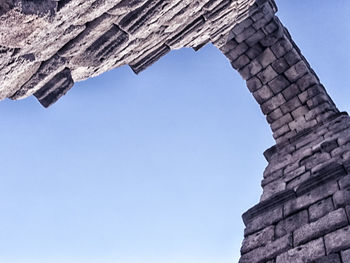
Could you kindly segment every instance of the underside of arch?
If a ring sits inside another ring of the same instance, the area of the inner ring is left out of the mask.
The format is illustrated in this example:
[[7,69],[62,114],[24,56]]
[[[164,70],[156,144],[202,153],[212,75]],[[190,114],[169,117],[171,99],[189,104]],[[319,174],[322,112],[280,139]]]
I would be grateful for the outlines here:
[[240,263],[331,262],[350,262],[350,121],[347,114],[339,111],[287,30],[275,14],[277,10],[274,0],[165,0],[46,0],[41,2],[28,0],[5,0],[0,3],[0,98],[20,99],[33,95],[46,107],[52,105],[73,86],[74,82],[98,75],[110,69],[128,64],[136,74],[145,69],[171,50],[183,47],[191,47],[197,50],[210,41],[217,46],[246,81],[249,90],[257,101],[271,128],[276,144],[264,153],[268,163],[262,179],[263,194],[259,203],[242,215],[246,227],[241,252]]

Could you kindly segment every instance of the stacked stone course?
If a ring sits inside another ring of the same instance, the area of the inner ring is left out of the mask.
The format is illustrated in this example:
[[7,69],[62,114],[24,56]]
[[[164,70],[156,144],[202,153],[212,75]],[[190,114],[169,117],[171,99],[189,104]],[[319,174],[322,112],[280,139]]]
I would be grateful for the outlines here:
[[261,183],[263,190],[260,202],[242,216],[246,226],[241,251],[240,263],[327,263],[350,263],[350,120],[347,114],[338,110],[313,70],[275,13],[277,9],[274,0],[203,0],[193,1],[121,0],[78,0],[42,1],[6,0],[0,6],[0,16],[7,26],[24,19],[29,21],[24,32],[1,33],[2,23],[0,27],[0,98],[10,97],[17,100],[33,93],[46,108],[67,92],[77,80],[96,75],[117,66],[129,64],[135,73],[140,72],[173,49],[189,46],[197,50],[208,42],[215,43],[246,82],[249,90],[257,101],[271,128],[276,144],[264,153],[268,163]]
[[323,86],[286,29],[275,14],[276,8],[273,1],[257,1],[250,11],[250,17],[232,29],[226,44],[219,48],[230,61],[233,68],[237,70],[246,81],[249,90],[259,104],[270,126],[277,144],[265,152],[268,165],[264,172],[264,178],[262,182],[263,192],[260,203],[245,213],[243,218],[246,225],[245,236],[241,250],[242,256],[239,262],[244,263],[272,262],[279,263],[291,262],[295,263],[316,262],[350,262],[350,213],[350,119],[346,113],[340,113]]

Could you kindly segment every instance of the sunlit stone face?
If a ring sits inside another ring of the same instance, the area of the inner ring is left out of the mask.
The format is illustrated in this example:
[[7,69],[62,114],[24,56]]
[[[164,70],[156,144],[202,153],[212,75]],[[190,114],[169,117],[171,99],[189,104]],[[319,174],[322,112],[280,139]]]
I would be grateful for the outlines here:
[[256,0],[102,0],[63,0],[59,1],[47,0],[43,1],[5,0],[0,3],[0,100],[9,97],[16,99],[21,99],[36,93],[41,88],[40,96],[43,101],[54,90],[61,89],[47,99],[46,106],[57,100],[61,96],[72,86],[74,82],[98,75],[113,68],[128,64],[137,73],[153,63],[171,50],[183,47],[192,47],[196,49],[209,42],[219,44],[233,26],[249,15],[249,8]]

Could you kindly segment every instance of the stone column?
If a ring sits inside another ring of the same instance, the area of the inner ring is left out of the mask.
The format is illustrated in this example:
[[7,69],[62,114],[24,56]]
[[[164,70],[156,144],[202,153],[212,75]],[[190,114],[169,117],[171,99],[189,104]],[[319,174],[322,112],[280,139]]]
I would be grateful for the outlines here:
[[232,67],[237,70],[246,81],[248,88],[260,106],[271,128],[276,144],[264,153],[268,163],[262,183],[263,191],[260,203],[245,213],[243,219],[246,226],[244,239],[241,250],[241,263],[269,262],[282,263],[291,262],[295,263],[314,262],[350,262],[350,119],[346,113],[340,113],[323,86],[284,26],[275,14],[277,10],[274,1],[258,0],[251,8],[249,17],[234,27],[227,41],[219,47],[231,63]]

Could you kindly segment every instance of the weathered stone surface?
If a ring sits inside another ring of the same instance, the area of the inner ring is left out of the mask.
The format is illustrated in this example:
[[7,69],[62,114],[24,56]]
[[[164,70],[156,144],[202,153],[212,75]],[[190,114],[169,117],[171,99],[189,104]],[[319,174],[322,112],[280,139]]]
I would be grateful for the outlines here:
[[348,223],[347,217],[344,209],[338,209],[338,210],[331,212],[325,216],[316,221],[309,224],[303,226],[294,231],[294,245],[297,246],[301,244],[311,240],[322,236],[330,232],[347,225]]
[[348,225],[347,227],[340,229],[325,236],[325,242],[327,253],[328,254],[341,251],[350,248],[350,237],[349,239],[350,233],[350,228]]
[[239,263],[261,263],[273,258],[287,250],[292,247],[291,240],[291,236],[287,235],[268,244],[264,247],[258,248],[247,253],[243,255],[240,259]]
[[243,242],[242,245],[241,249],[241,253],[246,253],[258,247],[263,246],[270,242],[274,239],[274,226],[270,226],[252,235],[246,237]]
[[[235,0],[200,0],[192,1],[168,0],[164,1],[156,0],[134,0],[130,1],[120,0],[53,0],[37,1],[7,0],[0,2],[0,99],[8,98],[21,99],[31,95],[47,84],[49,80],[65,68],[69,68],[74,82],[98,75],[113,68],[127,64],[137,73],[144,69],[172,49],[187,47],[197,48],[211,41],[219,47],[225,44],[230,30],[250,15],[249,10],[258,8],[254,0],[241,1]],[[255,43],[265,36],[260,30],[260,34],[255,35],[256,30],[246,23],[239,34],[242,41],[250,37],[247,41],[251,44]],[[21,58],[32,53],[32,60],[28,61]],[[62,58],[60,66],[57,65],[56,57]],[[240,50],[246,45],[242,43]],[[48,73],[48,65],[52,72]]]
[[304,263],[313,262],[317,259],[325,255],[324,243],[323,242],[322,237],[318,239],[310,242],[304,245],[299,246],[284,253],[277,257],[276,262],[277,263],[284,263],[288,262],[299,263]]

